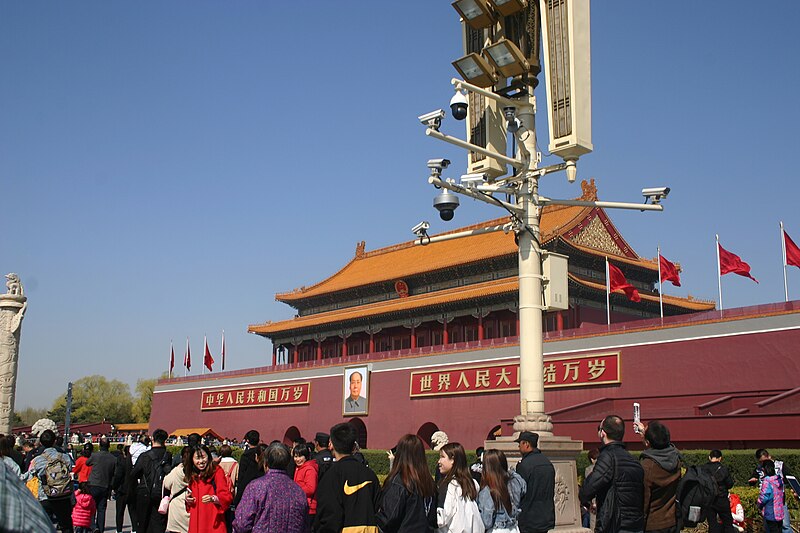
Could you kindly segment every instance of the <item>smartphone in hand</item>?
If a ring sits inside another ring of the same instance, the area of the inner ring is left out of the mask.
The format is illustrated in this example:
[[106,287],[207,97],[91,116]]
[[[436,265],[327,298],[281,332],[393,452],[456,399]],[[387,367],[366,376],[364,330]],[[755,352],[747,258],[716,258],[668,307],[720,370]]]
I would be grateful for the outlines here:
[[639,426],[640,421],[641,423],[640,410],[640,404],[637,402],[633,402],[633,414],[634,430],[637,434],[640,433]]

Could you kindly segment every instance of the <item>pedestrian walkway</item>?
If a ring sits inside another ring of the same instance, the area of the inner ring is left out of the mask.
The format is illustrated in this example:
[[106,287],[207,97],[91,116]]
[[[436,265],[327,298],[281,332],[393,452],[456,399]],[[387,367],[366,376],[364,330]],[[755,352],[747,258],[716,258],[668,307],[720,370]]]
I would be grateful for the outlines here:
[[[116,532],[115,524],[116,516],[116,501],[112,499],[108,503],[106,518],[106,523],[105,532]],[[124,515],[123,532],[128,533],[132,532],[130,520],[127,510],[126,510]]]

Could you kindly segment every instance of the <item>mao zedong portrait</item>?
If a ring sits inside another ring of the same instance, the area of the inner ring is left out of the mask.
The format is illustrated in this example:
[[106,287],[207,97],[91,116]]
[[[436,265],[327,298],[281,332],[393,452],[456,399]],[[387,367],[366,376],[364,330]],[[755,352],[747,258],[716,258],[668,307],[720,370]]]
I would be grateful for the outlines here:
[[344,401],[344,413],[367,413],[367,399],[361,395],[362,391],[363,376],[360,371],[353,371],[349,377],[349,396],[346,397]]

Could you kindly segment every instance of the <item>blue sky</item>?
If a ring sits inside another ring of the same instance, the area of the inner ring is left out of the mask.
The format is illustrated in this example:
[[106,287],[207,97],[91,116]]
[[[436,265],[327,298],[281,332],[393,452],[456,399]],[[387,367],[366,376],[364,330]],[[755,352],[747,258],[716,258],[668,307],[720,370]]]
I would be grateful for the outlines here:
[[[441,223],[431,205],[434,191],[427,183],[426,159],[447,156],[453,178],[464,172],[465,156],[460,150],[425,136],[416,116],[448,104],[455,70],[449,64],[461,55],[460,25],[449,1],[410,0],[395,13],[387,2],[187,2],[30,1],[0,4],[0,186],[4,227],[0,232],[0,271],[20,273],[30,302],[23,329],[16,407],[48,407],[70,380],[97,373],[130,383],[165,371],[171,338],[180,361],[188,335],[198,373],[204,333],[218,359],[221,330],[225,329],[229,369],[266,364],[272,348],[266,340],[246,333],[247,324],[292,317],[293,309],[274,301],[274,294],[319,281],[352,259],[358,241],[365,240],[369,250],[409,239],[411,226],[426,218],[437,232],[501,215],[491,207],[464,200],[452,223]],[[799,109],[796,29],[800,23],[800,3],[783,1],[758,9],[745,1],[675,3],[619,1],[592,3],[593,152],[579,160],[579,178],[596,178],[601,200],[639,201],[642,186],[672,186],[664,214],[612,211],[612,219],[640,256],[654,257],[659,243],[666,257],[683,264],[683,286],[668,293],[717,300],[714,236],[749,263],[760,284],[732,274],[723,278],[725,308],[783,300],[778,221],[800,243],[797,172]],[[542,193],[552,197],[578,197],[580,188],[553,174],[542,183]],[[800,271],[789,272],[790,298],[800,298]],[[441,130],[464,137],[463,123],[448,119]],[[545,113],[539,113],[539,143],[546,148]],[[542,84],[536,94],[542,108],[546,99]]]

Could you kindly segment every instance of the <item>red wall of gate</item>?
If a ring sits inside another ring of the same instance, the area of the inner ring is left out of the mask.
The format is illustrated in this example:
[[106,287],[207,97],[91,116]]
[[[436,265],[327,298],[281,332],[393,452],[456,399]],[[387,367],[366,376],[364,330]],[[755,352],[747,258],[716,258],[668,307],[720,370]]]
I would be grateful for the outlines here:
[[[621,361],[620,384],[547,389],[544,401],[556,424],[555,433],[585,441],[586,448],[595,446],[597,422],[608,413],[616,413],[629,420],[633,401],[641,402],[643,420],[660,419],[670,427],[674,441],[683,447],[747,448],[765,446],[800,446],[800,329],[760,333],[617,348]],[[448,434],[451,441],[458,441],[471,449],[481,445],[493,429],[500,425],[504,435],[510,435],[510,419],[520,411],[517,391],[417,398],[409,398],[411,372],[431,363],[428,357],[408,359],[410,369],[372,372],[369,384],[369,415],[359,417],[366,427],[368,448],[390,448],[403,433],[430,433],[431,423]],[[320,378],[305,378],[311,381],[310,405],[296,406],[201,410],[201,391],[237,387],[215,387],[213,382],[185,382],[185,386],[203,388],[155,393],[150,428],[162,427],[168,431],[189,427],[210,427],[224,436],[240,439],[248,429],[259,429],[263,440],[282,439],[292,425],[307,439],[337,423],[354,418],[342,415],[343,389],[343,366],[339,375]],[[253,383],[259,379],[280,380],[282,371],[242,378],[241,383]],[[625,440],[634,443],[639,439],[630,431]],[[591,350],[569,356],[588,355]]]

